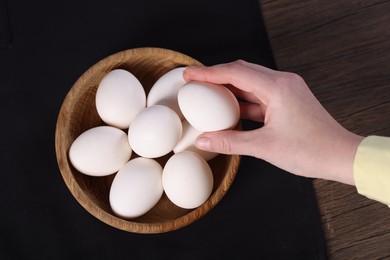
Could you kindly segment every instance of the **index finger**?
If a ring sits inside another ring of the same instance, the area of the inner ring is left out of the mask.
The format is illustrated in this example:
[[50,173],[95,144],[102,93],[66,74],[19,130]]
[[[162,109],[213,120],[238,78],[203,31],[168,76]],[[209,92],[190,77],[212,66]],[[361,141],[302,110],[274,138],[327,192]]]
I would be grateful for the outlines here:
[[262,66],[248,63],[244,61],[237,61],[230,63],[220,64],[208,67],[196,67],[190,66],[185,69],[183,76],[186,81],[190,81],[194,80],[199,81],[204,81],[217,84],[230,84],[237,88],[247,92],[253,93],[256,96],[262,101],[267,104],[269,100],[269,95],[272,90],[273,78],[275,71]]

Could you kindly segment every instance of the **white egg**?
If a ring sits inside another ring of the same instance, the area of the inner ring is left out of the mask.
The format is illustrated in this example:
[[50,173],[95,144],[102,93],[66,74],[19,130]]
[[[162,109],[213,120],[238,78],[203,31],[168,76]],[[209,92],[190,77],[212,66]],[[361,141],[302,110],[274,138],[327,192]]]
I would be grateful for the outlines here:
[[203,204],[208,199],[211,194],[213,186],[213,177],[211,168],[205,160],[199,155],[193,152],[185,151],[172,155],[164,166],[162,178],[164,191],[169,199],[176,205],[183,208],[190,209],[195,208]]
[[193,127],[202,132],[214,131],[230,129],[236,126],[239,120],[240,114],[239,105],[237,100],[230,90],[223,86],[206,82],[189,82],[180,89],[178,95],[178,100],[179,106],[185,118]]
[[117,172],[130,159],[132,152],[128,142],[127,134],[121,130],[110,126],[99,126],[90,129],[84,132],[74,140],[74,141],[71,145],[69,152],[69,158],[72,165],[79,171],[87,175],[96,176],[105,176]]
[[133,121],[129,128],[128,133],[129,142],[134,152],[141,156],[148,158],[155,158],[163,156],[172,151],[172,150],[180,139],[182,134],[182,124],[178,115],[171,109],[165,106],[155,105],[146,108],[139,113]]
[[194,143],[196,139],[202,132],[198,130],[191,126],[188,121],[184,120],[182,122],[183,127],[183,131],[182,136],[180,140],[174,148],[172,152],[177,153],[184,151],[191,151],[196,153],[200,155],[206,160],[210,160],[214,158],[218,155],[218,153],[210,152],[202,150],[200,150],[196,148]]
[[159,78],[154,84],[150,90],[147,97],[147,106],[158,105],[164,105],[169,107],[175,111],[182,120],[184,118],[178,104],[177,97],[179,89],[187,82],[183,78],[183,72],[185,69],[185,67],[179,67],[169,71]]
[[155,206],[163,194],[162,179],[162,168],[159,163],[152,159],[139,157],[134,159],[133,159],[123,166],[115,176],[110,189],[109,198],[110,205],[114,213],[124,218],[134,218],[143,215]]
[[109,72],[101,81],[98,87],[96,95],[96,106],[99,116],[106,124],[123,129],[127,129],[134,118],[146,105],[146,95],[142,85],[134,75],[128,71],[121,69],[116,69]]

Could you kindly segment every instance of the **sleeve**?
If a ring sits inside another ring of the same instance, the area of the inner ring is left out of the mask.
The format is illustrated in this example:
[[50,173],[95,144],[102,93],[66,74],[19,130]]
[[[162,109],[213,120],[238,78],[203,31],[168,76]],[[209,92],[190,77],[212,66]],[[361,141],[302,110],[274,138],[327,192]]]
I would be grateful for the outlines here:
[[385,204],[390,205],[390,137],[372,136],[368,136],[362,141],[357,150],[354,163],[354,175],[355,183],[358,193],[367,197]]

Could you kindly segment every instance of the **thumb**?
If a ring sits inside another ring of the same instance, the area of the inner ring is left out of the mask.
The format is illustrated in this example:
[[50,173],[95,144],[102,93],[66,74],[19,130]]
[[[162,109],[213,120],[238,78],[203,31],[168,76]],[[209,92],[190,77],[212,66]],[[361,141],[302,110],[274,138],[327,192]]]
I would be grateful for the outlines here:
[[254,132],[252,131],[223,130],[225,131],[206,132],[199,135],[195,142],[195,146],[199,149],[217,153],[226,154],[252,155],[253,145],[254,147],[253,140],[254,140],[253,136]]

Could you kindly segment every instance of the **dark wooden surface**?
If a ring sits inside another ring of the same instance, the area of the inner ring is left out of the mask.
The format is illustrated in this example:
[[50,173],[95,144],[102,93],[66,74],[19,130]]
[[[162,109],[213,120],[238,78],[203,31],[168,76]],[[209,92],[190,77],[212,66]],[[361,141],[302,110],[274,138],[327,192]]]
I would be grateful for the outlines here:
[[[279,70],[295,72],[304,78],[316,96],[328,111],[346,128],[360,135],[379,135],[390,136],[390,1],[370,0],[372,1],[350,0],[327,1],[323,0],[301,1],[295,0],[260,0],[260,4],[277,65]],[[355,187],[323,180],[314,180],[315,187],[330,259],[390,259],[390,209],[386,206],[357,194]]]

